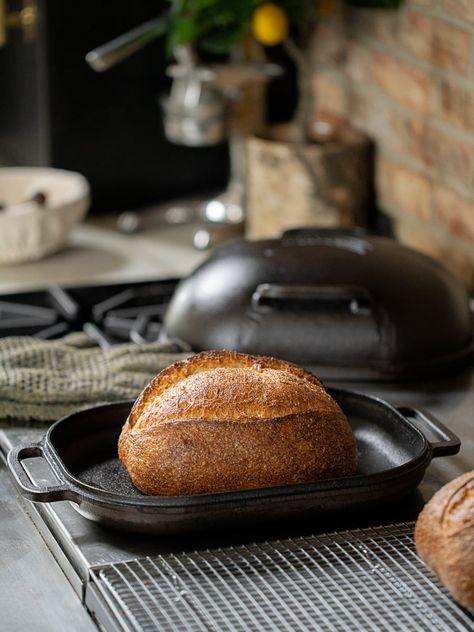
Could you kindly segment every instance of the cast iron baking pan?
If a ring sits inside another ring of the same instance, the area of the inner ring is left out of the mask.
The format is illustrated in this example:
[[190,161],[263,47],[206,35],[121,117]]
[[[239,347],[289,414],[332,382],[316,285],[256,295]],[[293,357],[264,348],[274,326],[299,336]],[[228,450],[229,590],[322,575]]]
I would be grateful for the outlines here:
[[[358,472],[355,476],[300,484],[204,495],[172,497],[147,496],[135,489],[116,455],[118,436],[133,402],[115,403],[96,407],[69,415],[54,424],[40,443],[17,447],[8,454],[8,464],[16,484],[23,496],[32,501],[43,503],[70,500],[80,514],[93,521],[119,529],[140,532],[171,534],[280,520],[297,519],[339,511],[363,510],[395,500],[415,490],[432,458],[454,454],[460,450],[460,440],[439,422],[420,410],[409,408],[394,408],[382,399],[353,392],[333,389],[331,393],[346,414],[356,436],[359,460]],[[23,469],[22,460],[32,457],[43,457],[59,481],[58,485],[41,487],[34,486]],[[429,441],[420,427],[428,431],[437,441]]]

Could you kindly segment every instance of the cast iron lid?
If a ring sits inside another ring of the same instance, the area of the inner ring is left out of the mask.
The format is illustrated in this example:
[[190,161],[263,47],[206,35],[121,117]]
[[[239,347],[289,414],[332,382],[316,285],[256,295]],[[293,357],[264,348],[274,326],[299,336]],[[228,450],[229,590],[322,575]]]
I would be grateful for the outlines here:
[[396,379],[431,375],[457,369],[472,357],[473,342],[472,319],[466,289],[438,262],[389,238],[366,235],[361,229],[297,229],[285,232],[280,239],[260,241],[237,241],[219,248],[176,288],[165,317],[165,328],[168,335],[188,342],[194,350],[225,349],[280,357],[306,366],[323,378],[378,379]]

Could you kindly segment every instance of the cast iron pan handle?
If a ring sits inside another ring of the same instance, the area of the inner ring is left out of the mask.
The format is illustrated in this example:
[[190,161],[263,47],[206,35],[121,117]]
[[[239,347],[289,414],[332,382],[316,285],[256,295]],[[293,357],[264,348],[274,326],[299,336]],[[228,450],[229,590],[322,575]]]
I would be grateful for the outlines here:
[[426,429],[431,432],[438,441],[429,441],[433,451],[433,458],[443,456],[453,455],[458,453],[460,449],[461,443],[460,439],[450,429],[445,426],[438,420],[426,411],[409,407],[399,407],[398,410],[404,417],[416,423],[417,427],[420,426],[420,430]]
[[78,501],[78,497],[76,493],[65,484],[41,487],[34,485],[29,478],[23,466],[22,461],[27,458],[36,457],[41,457],[45,459],[42,444],[33,444],[26,446],[19,446],[9,451],[7,458],[7,462],[15,483],[22,495],[29,500],[42,503],[66,500]]
[[283,303],[294,301],[323,302],[327,303],[336,302],[347,302],[350,310],[353,314],[368,313],[371,311],[371,300],[369,292],[363,287],[348,285],[303,285],[264,283],[258,285],[252,295],[252,306],[257,309],[265,306],[266,302],[270,301],[274,304]]

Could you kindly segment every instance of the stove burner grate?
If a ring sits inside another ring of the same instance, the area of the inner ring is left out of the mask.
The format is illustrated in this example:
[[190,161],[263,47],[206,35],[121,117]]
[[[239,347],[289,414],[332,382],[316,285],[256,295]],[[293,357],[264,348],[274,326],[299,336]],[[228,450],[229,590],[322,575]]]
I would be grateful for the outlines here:
[[140,343],[157,341],[163,336],[162,323],[167,306],[177,284],[176,279],[162,281],[148,281],[124,284],[88,286],[65,288],[55,285],[43,290],[4,295],[0,301],[0,337],[9,336],[30,335],[43,340],[58,338],[75,331],[83,331],[93,338],[104,348],[120,343],[129,342]]

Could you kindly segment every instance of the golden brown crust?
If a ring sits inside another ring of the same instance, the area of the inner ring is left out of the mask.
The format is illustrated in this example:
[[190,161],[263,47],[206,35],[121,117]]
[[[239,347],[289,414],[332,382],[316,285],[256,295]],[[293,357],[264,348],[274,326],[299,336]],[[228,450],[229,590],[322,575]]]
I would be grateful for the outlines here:
[[415,541],[418,554],[434,572],[459,603],[474,610],[474,470],[458,477],[441,488],[426,505],[418,517],[415,530]]
[[[192,376],[204,373],[211,370],[236,368],[241,369],[251,369],[257,373],[265,369],[273,369],[286,372],[294,376],[307,381],[325,392],[324,388],[316,377],[295,364],[273,358],[261,356],[253,356],[241,353],[226,351],[205,351],[182,361],[178,362],[163,370],[149,383],[135,403],[128,419],[130,427],[134,427],[139,418],[142,422],[149,408],[153,408],[158,397],[165,391]],[[236,411],[234,407],[229,413],[234,416]],[[207,411],[210,405],[210,401],[206,401]],[[212,404],[218,404],[218,400]]]
[[354,436],[340,408],[314,376],[300,367],[278,359],[223,351],[202,352],[167,368],[154,378],[136,401],[122,431],[119,441],[119,457],[126,466],[135,485],[145,493],[165,495],[181,495],[218,492],[307,481],[353,474],[356,466],[356,449]]

